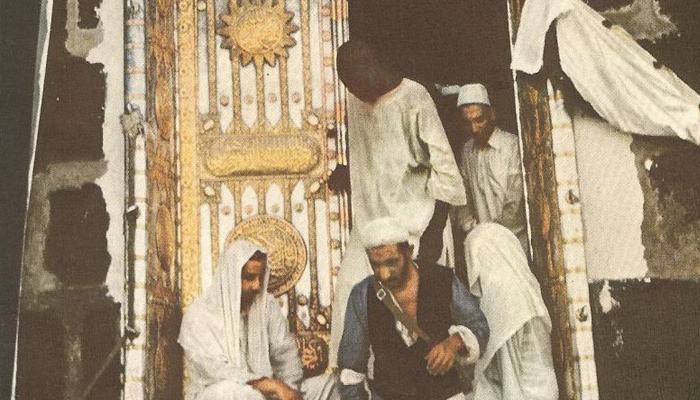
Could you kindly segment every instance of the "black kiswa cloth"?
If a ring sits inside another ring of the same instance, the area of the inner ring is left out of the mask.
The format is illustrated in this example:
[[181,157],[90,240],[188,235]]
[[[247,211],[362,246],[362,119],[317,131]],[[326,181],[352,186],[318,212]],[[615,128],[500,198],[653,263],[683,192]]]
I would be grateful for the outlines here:
[[[386,300],[392,301],[387,293],[378,295],[376,290],[368,290],[368,317],[370,341],[375,355],[373,389],[383,400],[446,400],[461,391],[457,372],[454,368],[443,376],[431,376],[428,372],[425,358],[435,344],[444,341],[449,335],[448,331],[452,323],[450,308],[452,297],[452,288],[453,274],[451,270],[437,265],[421,265],[418,271],[420,279],[418,294],[417,324],[409,322],[403,324],[410,330],[415,331],[419,339],[408,348],[395,327],[395,318],[401,321],[409,316],[394,316],[392,309],[396,311],[398,307],[387,306]],[[416,325],[419,329],[410,329]]]

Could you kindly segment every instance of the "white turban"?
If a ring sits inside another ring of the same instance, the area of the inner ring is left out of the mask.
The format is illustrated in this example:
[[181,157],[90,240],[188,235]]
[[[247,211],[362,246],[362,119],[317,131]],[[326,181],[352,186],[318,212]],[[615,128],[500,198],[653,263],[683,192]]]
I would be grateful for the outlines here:
[[470,104],[480,104],[491,105],[487,89],[484,85],[478,83],[476,84],[468,84],[461,87],[459,93],[457,104],[458,108],[459,107]]
[[364,226],[361,230],[360,234],[363,245],[366,249],[374,248],[379,246],[395,244],[406,242],[409,240],[409,230],[398,219],[391,217],[386,217],[373,220]]

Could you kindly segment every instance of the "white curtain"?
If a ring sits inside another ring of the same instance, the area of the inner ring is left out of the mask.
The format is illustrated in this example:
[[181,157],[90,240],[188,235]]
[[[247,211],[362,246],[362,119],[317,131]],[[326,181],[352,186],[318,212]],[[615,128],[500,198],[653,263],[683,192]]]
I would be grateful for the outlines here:
[[700,145],[700,95],[682,81],[670,69],[655,64],[655,58],[640,46],[623,28],[618,26],[606,27],[602,22],[606,19],[580,0],[526,0],[513,52],[512,68],[533,75],[542,67],[545,36],[550,25],[555,21],[561,67],[585,100],[610,124],[625,132],[653,136],[675,136]]

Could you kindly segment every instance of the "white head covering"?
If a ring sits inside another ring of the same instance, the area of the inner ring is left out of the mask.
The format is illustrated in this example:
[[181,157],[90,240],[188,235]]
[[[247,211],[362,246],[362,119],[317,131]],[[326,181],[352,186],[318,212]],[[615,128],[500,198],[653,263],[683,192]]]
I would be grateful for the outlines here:
[[[186,351],[198,355],[203,359],[225,359],[238,370],[245,371],[249,368],[253,374],[264,376],[272,376],[268,345],[267,318],[268,286],[270,267],[266,268],[264,279],[260,292],[253,302],[248,314],[248,345],[247,360],[242,360],[240,329],[241,274],[244,266],[257,251],[267,254],[266,250],[246,240],[236,240],[221,255],[211,286],[205,289],[204,293],[192,303],[184,316],[178,341]],[[191,380],[197,380],[197,371],[192,371],[188,370]],[[237,380],[234,376],[229,379]]]
[[458,107],[469,104],[480,104],[491,105],[487,89],[483,84],[477,83],[475,84],[468,84],[461,87],[459,92],[457,104]]
[[551,331],[551,321],[546,307],[542,299],[539,285],[529,268],[526,256],[518,239],[510,230],[496,223],[483,223],[474,228],[467,237],[465,243],[465,254],[470,292],[480,298],[480,306],[489,323],[490,337],[487,348],[477,366],[483,370],[497,351],[526,323],[534,318],[542,318]]
[[409,231],[401,221],[393,217],[384,217],[369,222],[362,228],[360,234],[363,245],[366,249],[387,245],[402,243],[409,241]]

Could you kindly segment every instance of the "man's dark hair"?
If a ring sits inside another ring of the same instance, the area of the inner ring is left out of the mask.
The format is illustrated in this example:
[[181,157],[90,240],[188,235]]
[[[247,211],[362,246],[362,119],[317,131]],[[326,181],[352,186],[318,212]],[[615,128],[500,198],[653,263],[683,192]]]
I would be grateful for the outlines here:
[[389,68],[380,55],[373,47],[366,43],[358,40],[350,40],[339,47],[337,54],[337,70],[339,78],[345,85],[349,92],[362,101],[372,103],[384,94],[396,87],[401,83],[402,76]]
[[364,68],[370,64],[382,65],[383,64],[379,54],[374,47],[363,41],[359,40],[350,40],[339,47],[337,51],[337,62],[340,67],[351,65],[356,67],[362,65]]
[[251,256],[249,260],[258,261],[266,261],[267,259],[267,255],[264,253],[258,250]]

